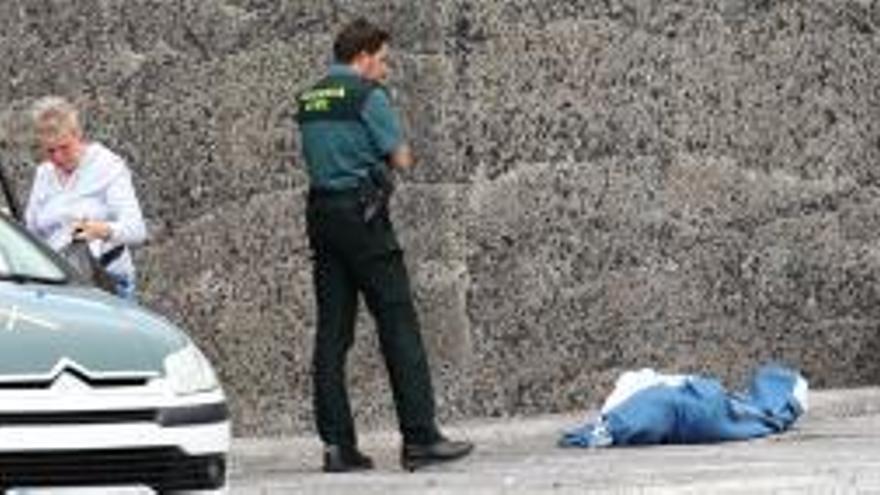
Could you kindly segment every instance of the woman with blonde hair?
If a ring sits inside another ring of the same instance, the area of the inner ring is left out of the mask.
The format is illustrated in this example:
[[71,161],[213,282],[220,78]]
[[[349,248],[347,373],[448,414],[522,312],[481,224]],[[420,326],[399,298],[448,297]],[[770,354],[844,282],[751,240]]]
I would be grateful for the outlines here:
[[32,116],[38,148],[42,161],[37,168],[31,191],[25,211],[25,221],[28,229],[56,250],[61,251],[77,239],[87,242],[92,255],[98,259],[115,281],[117,294],[123,298],[134,299],[135,271],[129,247],[146,241],[146,230],[140,206],[135,193],[130,172],[123,159],[100,143],[87,141],[83,134],[77,109],[67,100],[52,95],[38,100],[32,107]]

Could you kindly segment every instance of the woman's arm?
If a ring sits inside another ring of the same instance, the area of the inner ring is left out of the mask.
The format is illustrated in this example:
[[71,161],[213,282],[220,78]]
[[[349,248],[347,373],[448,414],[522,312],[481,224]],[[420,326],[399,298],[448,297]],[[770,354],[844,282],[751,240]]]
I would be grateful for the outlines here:
[[111,220],[106,223],[109,228],[109,241],[129,245],[137,245],[146,241],[147,235],[141,209],[135,193],[130,172],[126,169],[124,173],[119,174],[111,183],[106,192],[106,198]]
[[45,195],[45,186],[42,177],[41,169],[37,167],[34,177],[24,214],[25,225],[27,229],[36,235],[40,235],[37,225],[37,216],[41,197]]

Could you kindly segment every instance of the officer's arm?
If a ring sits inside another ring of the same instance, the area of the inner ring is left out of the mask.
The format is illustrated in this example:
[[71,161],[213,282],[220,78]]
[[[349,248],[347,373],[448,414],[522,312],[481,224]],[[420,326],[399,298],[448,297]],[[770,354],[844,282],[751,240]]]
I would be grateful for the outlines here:
[[404,141],[399,118],[392,108],[387,93],[383,90],[373,90],[367,99],[362,112],[363,118],[374,142],[382,154],[387,157],[388,164],[392,167],[401,169],[408,168],[414,164],[414,160],[412,150]]

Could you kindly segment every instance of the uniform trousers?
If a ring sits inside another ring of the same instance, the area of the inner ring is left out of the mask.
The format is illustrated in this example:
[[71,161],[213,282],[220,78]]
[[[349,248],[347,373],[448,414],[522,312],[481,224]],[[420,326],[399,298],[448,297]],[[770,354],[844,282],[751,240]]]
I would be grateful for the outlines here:
[[356,446],[356,435],[346,383],[346,357],[353,344],[359,293],[376,323],[381,351],[388,374],[401,433],[406,444],[429,444],[441,439],[435,420],[435,404],[429,368],[401,249],[386,208],[370,221],[365,221],[356,191],[313,191],[309,193],[307,208],[307,229],[313,257],[313,277],[317,308],[317,325],[313,357],[313,395],[317,427],[321,440],[327,445]]

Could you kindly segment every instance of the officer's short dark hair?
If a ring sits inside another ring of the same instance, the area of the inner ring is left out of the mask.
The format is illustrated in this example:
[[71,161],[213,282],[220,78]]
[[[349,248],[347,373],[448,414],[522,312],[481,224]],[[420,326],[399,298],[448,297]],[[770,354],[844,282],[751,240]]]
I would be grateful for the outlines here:
[[361,17],[351,22],[342,29],[337,36],[333,46],[334,56],[338,62],[351,63],[359,53],[365,52],[371,55],[379,51],[385,43],[389,41],[391,37],[389,32],[376,26],[366,19]]

